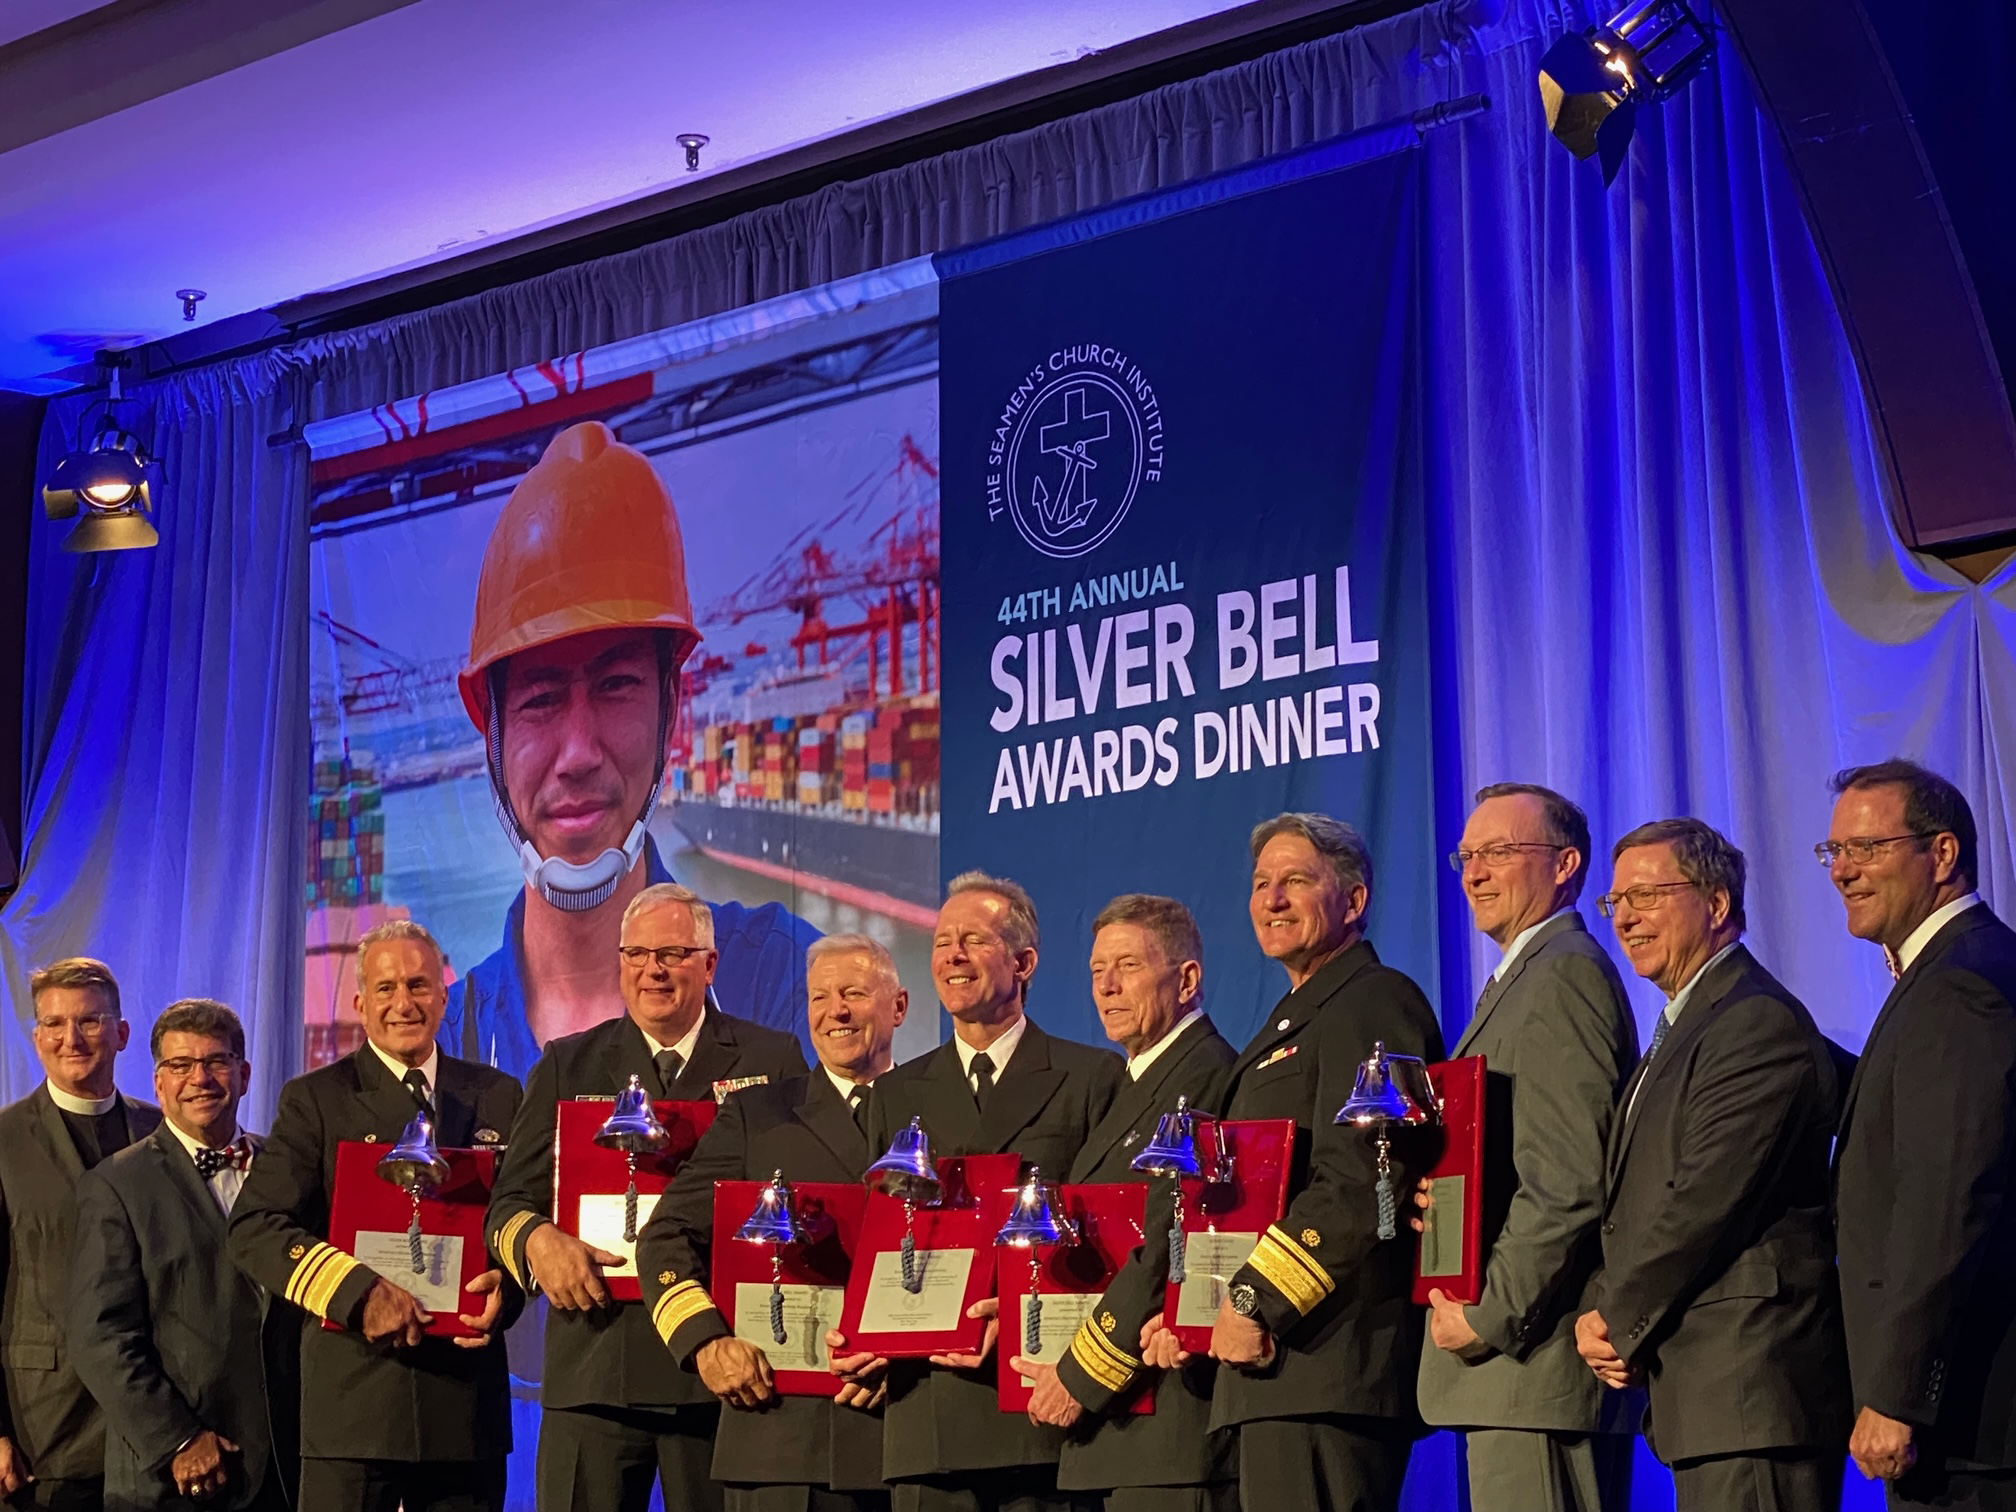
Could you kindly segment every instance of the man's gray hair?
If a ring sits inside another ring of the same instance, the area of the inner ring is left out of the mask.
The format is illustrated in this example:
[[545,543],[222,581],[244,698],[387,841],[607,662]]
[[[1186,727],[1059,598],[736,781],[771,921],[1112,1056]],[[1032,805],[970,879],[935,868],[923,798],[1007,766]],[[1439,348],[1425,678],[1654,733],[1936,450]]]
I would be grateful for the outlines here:
[[676,883],[649,884],[626,906],[620,924],[619,935],[626,934],[633,918],[651,909],[676,904],[686,904],[693,918],[696,942],[701,948],[712,949],[715,944],[714,922],[711,907],[692,890]]
[[1174,967],[1186,961],[1203,962],[1203,945],[1200,932],[1191,911],[1177,899],[1159,895],[1131,893],[1117,896],[1102,909],[1093,922],[1094,935],[1111,925],[1126,924],[1142,928],[1155,939],[1168,964]]
[[169,1033],[185,1033],[226,1042],[235,1056],[244,1059],[246,1044],[245,1032],[241,1021],[229,1007],[213,999],[191,998],[172,1003],[156,1020],[151,1031],[150,1054],[158,1064],[163,1040]]
[[984,892],[999,897],[1007,905],[1000,933],[1013,953],[1040,948],[1040,931],[1036,907],[1030,895],[1019,883],[978,870],[969,870],[954,877],[947,887],[947,899],[968,892]]
[[410,940],[422,943],[432,951],[438,963],[444,966],[448,957],[436,939],[422,924],[409,918],[386,920],[366,931],[359,939],[357,945],[357,960],[360,967],[369,950],[380,944],[396,940]]
[[1308,842],[1328,864],[1344,890],[1362,884],[1370,894],[1374,879],[1372,858],[1363,836],[1350,824],[1321,813],[1311,812],[1285,812],[1258,825],[1251,832],[1250,849],[1255,862],[1270,840],[1284,834],[1297,836]]
[[1718,888],[1727,891],[1730,901],[1730,920],[1739,932],[1746,928],[1744,896],[1747,867],[1744,853],[1708,824],[1690,816],[1649,822],[1624,835],[1613,847],[1613,863],[1627,850],[1661,844],[1670,845],[1682,876],[1707,898]]
[[828,956],[864,954],[872,960],[877,971],[886,977],[891,985],[900,988],[901,978],[894,957],[886,945],[866,934],[844,933],[823,936],[813,941],[806,951],[807,967]]

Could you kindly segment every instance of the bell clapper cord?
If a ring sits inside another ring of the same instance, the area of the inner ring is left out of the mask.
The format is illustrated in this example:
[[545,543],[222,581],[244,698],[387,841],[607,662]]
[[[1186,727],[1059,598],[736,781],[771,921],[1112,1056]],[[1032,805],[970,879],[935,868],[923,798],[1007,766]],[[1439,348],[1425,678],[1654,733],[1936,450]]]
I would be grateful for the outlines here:
[[417,1184],[410,1188],[411,1200],[411,1213],[407,1234],[411,1267],[414,1274],[419,1275],[426,1272],[425,1256],[421,1226],[421,1191]]
[[784,1320],[784,1294],[781,1281],[782,1269],[782,1243],[772,1242],[773,1273],[772,1286],[769,1297],[769,1315],[772,1337],[777,1344],[784,1346],[788,1341]]
[[1030,1289],[1025,1309],[1024,1340],[1024,1353],[1033,1356],[1040,1353],[1042,1304],[1039,1289],[1040,1281],[1041,1249],[1032,1242],[1030,1248]]
[[914,1235],[914,1220],[916,1208],[914,1199],[907,1194],[904,1198],[905,1228],[901,1243],[902,1284],[907,1292],[918,1295],[922,1289],[922,1280],[917,1261],[917,1250]]
[[637,1153],[633,1150],[626,1152],[628,1182],[625,1197],[624,1241],[633,1245],[637,1241],[638,1223],[639,1193],[637,1182]]

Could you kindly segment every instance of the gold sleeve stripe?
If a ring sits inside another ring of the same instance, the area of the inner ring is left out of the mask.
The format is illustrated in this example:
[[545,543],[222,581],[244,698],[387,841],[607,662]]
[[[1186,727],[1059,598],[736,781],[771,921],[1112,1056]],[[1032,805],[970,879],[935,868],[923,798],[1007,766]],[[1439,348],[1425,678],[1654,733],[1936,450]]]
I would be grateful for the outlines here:
[[1108,1391],[1116,1393],[1125,1390],[1132,1381],[1134,1372],[1116,1367],[1101,1353],[1087,1346],[1083,1329],[1072,1341],[1070,1354],[1091,1380]]
[[1109,1360],[1110,1364],[1131,1372],[1141,1367],[1142,1360],[1127,1353],[1087,1319],[1077,1332],[1077,1337],[1085,1339]]
[[1140,1368],[1141,1361],[1125,1354],[1088,1321],[1079,1328],[1070,1347],[1071,1355],[1094,1381],[1109,1391],[1122,1391],[1129,1385]]
[[653,1323],[662,1340],[669,1344],[676,1331],[704,1313],[714,1310],[714,1303],[698,1282],[686,1281],[673,1286],[663,1294],[653,1308]]
[[320,1317],[326,1317],[336,1291],[359,1262],[341,1250],[324,1242],[316,1242],[296,1265],[283,1291],[285,1299]]
[[1336,1288],[1329,1274],[1298,1244],[1277,1227],[1270,1227],[1257,1244],[1248,1263],[1301,1314],[1305,1316]]
[[528,1210],[514,1215],[498,1230],[494,1242],[495,1251],[521,1289],[530,1291],[518,1251],[520,1239],[532,1225],[544,1221],[541,1214]]

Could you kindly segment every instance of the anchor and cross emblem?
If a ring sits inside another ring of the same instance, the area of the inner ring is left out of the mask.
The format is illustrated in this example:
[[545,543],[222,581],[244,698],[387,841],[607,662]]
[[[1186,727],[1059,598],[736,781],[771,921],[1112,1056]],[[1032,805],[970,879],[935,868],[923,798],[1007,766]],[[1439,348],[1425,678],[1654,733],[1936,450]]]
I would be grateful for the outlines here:
[[1091,475],[1100,465],[1087,449],[1093,443],[1106,440],[1111,436],[1111,415],[1107,410],[1093,408],[1095,389],[1083,384],[1066,388],[1061,395],[1064,419],[1038,427],[1038,441],[1041,454],[1063,458],[1063,476],[1054,497],[1040,474],[1033,481],[1029,499],[1044,533],[1056,538],[1083,525],[1098,505],[1098,497],[1091,492]]

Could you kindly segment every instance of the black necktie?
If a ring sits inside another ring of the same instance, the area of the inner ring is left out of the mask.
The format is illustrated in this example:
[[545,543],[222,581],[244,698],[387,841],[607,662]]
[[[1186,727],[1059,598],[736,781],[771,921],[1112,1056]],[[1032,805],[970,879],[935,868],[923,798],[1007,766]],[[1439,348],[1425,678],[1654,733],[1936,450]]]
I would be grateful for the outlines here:
[[417,1068],[411,1068],[404,1074],[402,1081],[422,1112],[426,1113],[431,1120],[434,1116],[434,1109],[429,1097],[426,1079],[422,1071]]
[[662,1095],[668,1098],[672,1097],[675,1083],[683,1069],[684,1061],[677,1051],[668,1049],[654,1054],[654,1064],[659,1078]]
[[974,1082],[974,1096],[977,1107],[984,1113],[990,1095],[994,1085],[995,1068],[990,1056],[983,1051],[975,1054],[970,1063],[969,1070]]
[[863,1117],[868,1096],[869,1089],[866,1085],[856,1084],[848,1095],[847,1104],[851,1115],[858,1128],[865,1128]]

